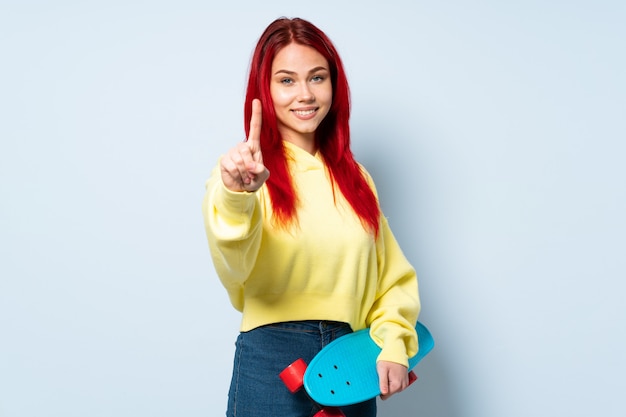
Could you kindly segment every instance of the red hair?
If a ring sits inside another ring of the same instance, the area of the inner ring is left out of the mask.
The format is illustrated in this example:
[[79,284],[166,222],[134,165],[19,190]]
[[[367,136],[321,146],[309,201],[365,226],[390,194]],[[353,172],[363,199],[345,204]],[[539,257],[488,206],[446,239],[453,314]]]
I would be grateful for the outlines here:
[[328,62],[331,76],[333,99],[330,110],[316,131],[315,136],[316,144],[328,168],[331,180],[339,189],[367,230],[377,235],[381,212],[376,198],[350,148],[350,92],[346,76],[340,57],[330,39],[319,29],[308,21],[298,18],[293,19],[279,18],[270,24],[260,37],[252,57],[244,109],[244,120],[246,137],[249,133],[252,102],[257,97],[262,103],[263,120],[260,138],[264,164],[271,173],[267,185],[275,218],[281,226],[287,225],[297,217],[297,197],[288,168],[286,152],[279,130],[270,90],[271,67],[275,56],[283,48],[293,43],[311,47],[321,54]]

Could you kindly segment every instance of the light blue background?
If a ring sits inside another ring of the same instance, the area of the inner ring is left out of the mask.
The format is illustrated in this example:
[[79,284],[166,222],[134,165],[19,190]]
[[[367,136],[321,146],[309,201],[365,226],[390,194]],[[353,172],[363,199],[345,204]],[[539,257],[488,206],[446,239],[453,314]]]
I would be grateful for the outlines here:
[[283,1],[2,1],[0,10],[0,417],[62,417],[223,416],[239,316],[230,306],[211,266],[200,210],[204,182],[219,155],[243,137],[242,105],[247,67],[252,48],[264,27],[278,15],[301,16],[315,22],[334,40],[345,62],[353,92],[353,141],[355,154],[376,179],[386,215],[407,255],[418,271],[423,304],[422,318],[437,339],[436,349],[420,366],[417,385],[382,405],[380,416],[486,417],[623,416],[626,252],[626,168],[625,2],[611,1],[326,1],[290,3]]

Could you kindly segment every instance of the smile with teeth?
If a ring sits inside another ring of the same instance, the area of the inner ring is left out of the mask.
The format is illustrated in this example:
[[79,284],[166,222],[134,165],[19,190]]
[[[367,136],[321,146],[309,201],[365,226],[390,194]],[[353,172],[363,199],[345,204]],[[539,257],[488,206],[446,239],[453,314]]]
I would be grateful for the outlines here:
[[299,116],[307,116],[312,114],[318,109],[311,109],[309,110],[293,110],[294,113]]

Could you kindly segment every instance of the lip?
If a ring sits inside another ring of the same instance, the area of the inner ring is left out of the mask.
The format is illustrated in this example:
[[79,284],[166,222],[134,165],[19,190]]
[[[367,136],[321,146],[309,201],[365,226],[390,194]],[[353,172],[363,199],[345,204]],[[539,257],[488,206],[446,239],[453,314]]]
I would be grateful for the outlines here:
[[319,107],[307,107],[303,108],[293,109],[291,111],[294,115],[297,118],[301,120],[308,120],[315,117],[319,109]]

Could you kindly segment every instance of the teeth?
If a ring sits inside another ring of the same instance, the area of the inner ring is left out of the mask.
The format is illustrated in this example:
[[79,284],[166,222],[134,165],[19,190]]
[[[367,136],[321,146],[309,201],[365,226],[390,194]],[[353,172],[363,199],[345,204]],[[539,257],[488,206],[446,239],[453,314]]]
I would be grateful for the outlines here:
[[307,111],[294,110],[294,113],[298,114],[296,115],[304,116],[309,115],[315,112],[315,110],[305,110]]

